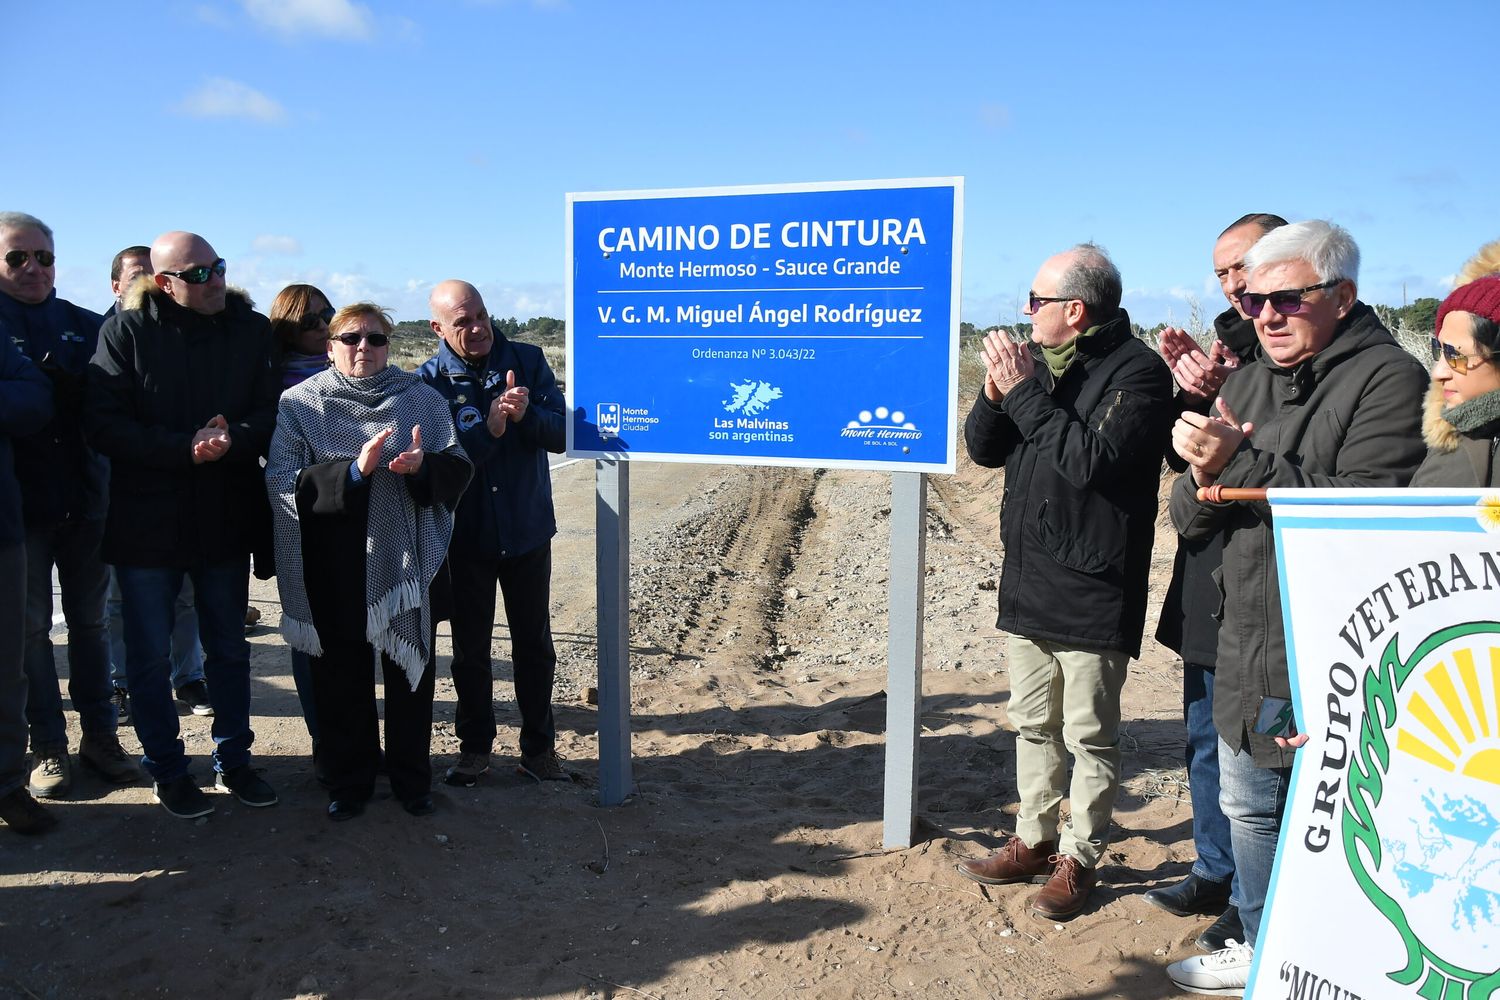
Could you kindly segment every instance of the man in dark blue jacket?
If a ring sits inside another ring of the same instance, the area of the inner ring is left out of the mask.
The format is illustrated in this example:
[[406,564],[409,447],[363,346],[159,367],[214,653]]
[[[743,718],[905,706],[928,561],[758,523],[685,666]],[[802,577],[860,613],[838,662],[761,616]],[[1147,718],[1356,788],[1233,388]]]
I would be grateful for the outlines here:
[[53,415],[50,380],[32,365],[7,336],[0,336],[0,817],[12,831],[24,834],[40,833],[56,824],[56,818],[40,806],[28,792],[25,759],[27,733],[24,715],[27,696],[27,681],[23,666],[26,560],[20,491],[13,472],[12,438],[41,430]]
[[0,328],[54,384],[54,417],[44,429],[15,441],[15,473],[21,488],[28,570],[25,662],[29,690],[26,710],[34,759],[29,791],[38,798],[61,798],[70,790],[72,773],[52,640],[52,568],[56,566],[68,636],[69,693],[82,727],[79,761],[113,783],[137,781],[140,771],[119,745],[109,670],[109,651],[105,615],[109,571],[100,554],[107,506],[108,466],[85,442],[81,421],[84,374],[96,345],[102,317],[56,296],[53,232],[40,220],[23,213],[0,212]]
[[507,340],[495,330],[478,290],[464,281],[439,283],[430,296],[431,326],[442,342],[437,354],[423,365],[418,373],[450,402],[460,441],[475,467],[474,478],[459,504],[449,558],[453,589],[452,627],[454,650],[452,669],[457,699],[456,731],[460,739],[460,761],[446,772],[448,784],[469,787],[487,771],[496,731],[492,688],[491,639],[494,627],[495,588],[498,581],[512,638],[512,659],[517,705],[521,716],[520,771],[538,780],[571,780],[557,760],[551,699],[556,660],[550,627],[550,539],[556,532],[547,453],[565,450],[565,401],[539,347]]

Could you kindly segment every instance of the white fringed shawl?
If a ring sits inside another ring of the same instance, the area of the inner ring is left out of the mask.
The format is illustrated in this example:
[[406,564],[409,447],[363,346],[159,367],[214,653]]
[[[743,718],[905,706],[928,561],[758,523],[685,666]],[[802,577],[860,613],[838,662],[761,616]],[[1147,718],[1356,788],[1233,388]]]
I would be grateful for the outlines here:
[[301,531],[294,492],[302,469],[330,461],[353,461],[368,440],[385,428],[395,428],[371,477],[366,547],[366,636],[373,646],[401,665],[415,690],[430,654],[431,616],[427,591],[445,556],[453,528],[453,514],[442,505],[416,506],[402,477],[385,466],[410,443],[412,427],[421,426],[424,452],[461,452],[447,401],[417,376],[392,366],[369,378],[349,378],[331,367],[283,393],[266,469],[267,490],[273,511],[278,585],[282,606],[281,633],[293,648],[318,656],[324,649],[313,622],[305,587]]

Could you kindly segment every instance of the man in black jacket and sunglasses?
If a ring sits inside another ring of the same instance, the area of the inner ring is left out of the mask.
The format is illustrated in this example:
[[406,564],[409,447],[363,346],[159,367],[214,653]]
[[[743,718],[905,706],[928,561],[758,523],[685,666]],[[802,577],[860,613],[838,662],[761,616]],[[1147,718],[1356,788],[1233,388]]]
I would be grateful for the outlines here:
[[274,426],[280,389],[269,324],[242,292],[226,287],[224,261],[200,235],[170,231],[151,245],[154,280],[134,285],[121,311],[105,323],[89,373],[84,422],[92,444],[111,460],[110,504],[104,539],[104,558],[115,567],[121,588],[132,717],[159,802],[174,816],[190,819],[212,813],[213,807],[189,775],[169,678],[170,637],[174,604],[184,576],[192,577],[212,708],[217,786],[251,807],[275,805],[276,793],[251,767],[249,648],[244,635],[250,553],[269,515],[261,466]]
[[[999,588],[998,626],[1011,634],[1007,649],[1011,687],[1008,714],[1017,731],[1016,762],[1020,804],[1015,834],[991,857],[963,861],[960,873],[984,884],[1044,883],[1030,908],[1049,919],[1067,919],[1082,911],[1096,882],[1120,780],[1120,698],[1130,658],[1140,655],[1161,458],[1173,414],[1172,375],[1157,354],[1133,336],[1129,317],[1121,307],[1121,274],[1100,247],[1083,243],[1046,261],[1033,280],[1027,311],[1034,325],[1030,343],[1017,343],[1000,331],[985,336],[986,380],[965,424],[965,442],[976,465],[1004,468],[1001,523],[1005,557]],[[1060,806],[1065,795],[1071,800],[1071,819],[1061,823]]]

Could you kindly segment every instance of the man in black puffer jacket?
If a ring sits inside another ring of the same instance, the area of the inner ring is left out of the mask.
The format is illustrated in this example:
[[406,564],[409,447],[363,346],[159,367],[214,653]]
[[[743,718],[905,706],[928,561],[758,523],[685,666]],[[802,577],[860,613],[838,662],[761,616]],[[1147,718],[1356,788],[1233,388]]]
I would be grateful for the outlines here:
[[124,310],[105,323],[89,374],[85,421],[92,444],[111,461],[110,504],[104,542],[105,559],[116,567],[122,596],[132,717],[159,800],[172,815],[190,819],[214,811],[189,774],[169,680],[170,635],[175,600],[185,574],[192,577],[213,710],[214,762],[218,784],[248,806],[271,806],[278,800],[270,787],[250,766],[249,647],[243,632],[251,548],[269,532],[262,464],[274,426],[281,382],[273,366],[270,325],[241,293],[226,290],[224,262],[201,236],[174,231],[157,238],[150,251],[155,277],[140,279],[127,295]]
[[[1013,634],[1007,647],[1011,679],[1010,717],[1017,730],[1017,770],[1020,804],[1016,833],[995,856],[961,863],[962,874],[988,884],[1046,882],[1031,908],[1053,920],[1074,916],[1084,907],[1097,876],[1120,779],[1120,699],[1129,659],[1140,654],[1162,453],[1173,414],[1171,374],[1155,352],[1135,338],[1122,308],[1120,273],[1100,248],[1086,243],[1048,260],[1035,277],[1029,301],[1034,344],[1016,344],[998,331],[985,337],[986,382],[965,424],[968,454],[979,466],[1005,467],[1001,530],[1005,553],[999,590],[999,627]],[[1065,793],[1071,800],[1071,822],[1059,832],[1059,806]],[[1067,786],[1065,747],[1074,759],[1071,786]]]

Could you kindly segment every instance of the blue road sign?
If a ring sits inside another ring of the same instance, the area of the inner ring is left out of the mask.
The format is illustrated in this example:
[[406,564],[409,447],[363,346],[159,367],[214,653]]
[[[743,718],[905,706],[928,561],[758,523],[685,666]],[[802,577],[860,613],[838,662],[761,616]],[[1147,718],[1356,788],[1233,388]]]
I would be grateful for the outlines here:
[[568,194],[567,388],[569,403],[568,454],[580,457],[953,472],[955,463],[962,178]]

